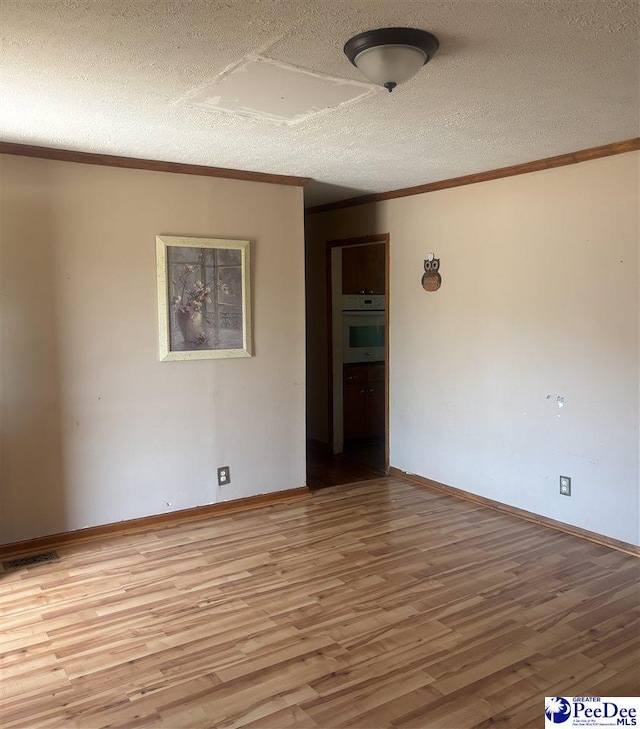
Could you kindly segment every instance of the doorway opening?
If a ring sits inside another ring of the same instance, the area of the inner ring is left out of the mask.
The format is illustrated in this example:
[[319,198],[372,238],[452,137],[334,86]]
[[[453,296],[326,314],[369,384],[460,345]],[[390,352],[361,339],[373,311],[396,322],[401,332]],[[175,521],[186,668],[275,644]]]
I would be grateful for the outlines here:
[[388,472],[389,464],[388,387],[389,355],[388,273],[389,249],[389,234],[382,234],[330,241],[326,245],[327,396],[328,440],[327,444],[310,441],[307,445],[307,485],[312,489],[379,478]]

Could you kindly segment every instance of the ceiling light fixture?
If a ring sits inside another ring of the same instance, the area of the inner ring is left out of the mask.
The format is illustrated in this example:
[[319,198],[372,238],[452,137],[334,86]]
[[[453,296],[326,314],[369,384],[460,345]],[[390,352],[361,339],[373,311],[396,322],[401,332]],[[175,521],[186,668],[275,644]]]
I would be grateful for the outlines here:
[[396,86],[410,79],[431,59],[438,49],[440,41],[433,35],[425,31],[411,28],[393,27],[363,32],[349,39],[344,47],[344,52],[351,63],[359,69],[367,79],[392,91]]

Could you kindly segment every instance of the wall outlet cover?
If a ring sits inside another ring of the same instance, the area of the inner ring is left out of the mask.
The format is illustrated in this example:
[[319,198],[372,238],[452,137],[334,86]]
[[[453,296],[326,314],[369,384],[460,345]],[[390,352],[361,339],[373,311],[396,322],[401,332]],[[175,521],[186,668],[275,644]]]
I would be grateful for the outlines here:
[[560,490],[560,495],[571,496],[571,478],[566,476],[559,476]]
[[230,483],[230,469],[228,466],[224,466],[217,469],[218,483],[219,486],[226,485]]

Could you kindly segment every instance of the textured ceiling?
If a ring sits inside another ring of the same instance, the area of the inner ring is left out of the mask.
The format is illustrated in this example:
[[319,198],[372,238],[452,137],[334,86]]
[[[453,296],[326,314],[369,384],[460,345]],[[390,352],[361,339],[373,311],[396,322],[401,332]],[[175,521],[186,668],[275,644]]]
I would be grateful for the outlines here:
[[[5,141],[93,152],[308,177],[307,204],[314,205],[366,193],[417,185],[520,163],[639,136],[640,53],[638,35],[639,4],[634,0],[401,0],[63,0],[2,0],[0,21],[2,35],[0,136]],[[390,94],[383,90],[289,126],[184,104],[184,99],[248,57],[258,55],[331,76],[364,82],[341,51],[346,39],[361,31],[385,26],[409,26],[429,30],[440,38],[440,52],[417,76]]]

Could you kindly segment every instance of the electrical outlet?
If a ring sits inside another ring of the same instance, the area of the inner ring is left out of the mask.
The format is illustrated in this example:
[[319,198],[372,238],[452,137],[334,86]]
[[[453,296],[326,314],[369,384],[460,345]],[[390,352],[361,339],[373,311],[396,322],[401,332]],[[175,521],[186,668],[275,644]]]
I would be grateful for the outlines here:
[[560,487],[559,490],[561,495],[571,496],[571,478],[566,476],[559,476],[559,483]]
[[218,485],[221,486],[226,485],[230,483],[230,470],[229,466],[225,466],[217,469],[218,481]]

